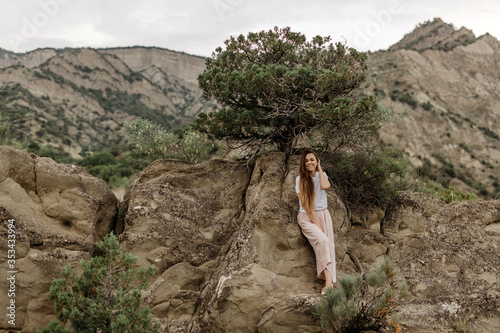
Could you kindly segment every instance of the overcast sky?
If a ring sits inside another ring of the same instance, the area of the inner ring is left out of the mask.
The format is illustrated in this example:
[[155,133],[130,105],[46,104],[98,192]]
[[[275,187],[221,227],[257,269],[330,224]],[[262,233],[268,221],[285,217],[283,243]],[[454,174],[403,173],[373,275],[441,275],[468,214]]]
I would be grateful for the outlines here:
[[279,27],[290,26],[292,30],[304,33],[308,39],[316,35],[331,36],[334,42],[347,40],[348,45],[363,51],[385,49],[398,41],[418,24],[439,17],[458,28],[464,26],[471,29],[477,37],[487,32],[500,39],[500,0],[422,0],[418,1],[402,0],[326,1],[268,0],[0,0],[0,47],[14,52],[24,52],[43,47],[82,47],[155,46],[207,57],[230,36]]

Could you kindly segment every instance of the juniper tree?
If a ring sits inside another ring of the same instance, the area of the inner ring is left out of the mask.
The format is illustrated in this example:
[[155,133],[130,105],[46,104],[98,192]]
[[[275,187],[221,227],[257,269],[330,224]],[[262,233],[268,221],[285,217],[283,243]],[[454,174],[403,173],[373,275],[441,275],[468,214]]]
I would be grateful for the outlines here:
[[365,143],[376,135],[382,121],[386,120],[389,112],[379,106],[375,97],[362,94],[360,88],[366,77],[366,54],[339,43],[332,44],[330,37],[317,36],[308,42],[303,34],[291,31],[289,27],[280,29],[276,26],[273,30],[250,33],[246,36],[231,37],[225,41],[225,47],[218,47],[210,58],[206,58],[206,69],[197,77],[205,100],[215,99],[219,107],[212,112],[199,114],[193,121],[192,128],[227,141],[230,147],[232,141],[244,146],[253,146],[257,151],[265,145],[272,145],[289,154],[299,137],[305,134],[313,134],[327,148],[339,148],[347,144]]
[[[142,305],[141,290],[147,289],[147,278],[153,274],[153,267],[151,266],[147,269],[141,268],[137,270],[133,267],[137,259],[130,254],[123,251],[114,235],[109,233],[101,242],[96,243],[97,248],[102,252],[103,256],[95,256],[86,261],[82,260],[80,264],[83,272],[80,276],[72,269],[70,264],[61,269],[62,278],[54,279],[48,295],[49,299],[54,303],[58,321],[54,320],[45,328],[38,332],[42,333],[96,332],[107,333],[121,333],[128,332],[141,333],[158,332],[158,326],[152,317],[150,308]],[[71,328],[65,328],[69,324]]]

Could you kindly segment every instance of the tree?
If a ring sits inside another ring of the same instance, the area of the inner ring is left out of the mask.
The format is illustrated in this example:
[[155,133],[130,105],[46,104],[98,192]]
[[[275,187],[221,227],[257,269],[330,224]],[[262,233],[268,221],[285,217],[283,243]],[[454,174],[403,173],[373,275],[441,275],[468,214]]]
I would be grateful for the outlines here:
[[241,146],[254,147],[257,152],[264,146],[270,144],[287,153],[296,145],[297,139],[303,135],[313,135],[326,148],[337,149],[348,144],[354,145],[366,142],[375,135],[383,121],[388,119],[389,111],[381,108],[374,96],[368,96],[361,93],[360,86],[365,80],[366,54],[345,46],[341,43],[332,44],[329,37],[316,36],[310,41],[301,33],[291,31],[289,27],[280,29],[276,27],[272,30],[231,37],[225,41],[225,48],[218,47],[210,58],[206,58],[206,70],[197,77],[205,100],[215,99],[219,108],[207,114],[202,112],[193,120],[192,128],[228,142],[228,147],[235,147],[234,141]]
[[[79,277],[69,264],[61,269],[62,278],[54,279],[48,295],[49,299],[54,302],[58,321],[54,320],[39,333],[97,332],[106,333],[117,333],[130,332],[139,333],[158,332],[158,325],[153,319],[150,308],[141,306],[142,300],[141,291],[148,287],[147,277],[153,275],[154,271],[152,265],[148,269],[140,268],[136,270],[133,266],[138,259],[122,250],[114,234],[109,234],[100,242],[96,243],[97,247],[104,255],[93,257],[87,261],[82,260],[80,264],[83,271]],[[64,327],[69,321],[71,329]]]

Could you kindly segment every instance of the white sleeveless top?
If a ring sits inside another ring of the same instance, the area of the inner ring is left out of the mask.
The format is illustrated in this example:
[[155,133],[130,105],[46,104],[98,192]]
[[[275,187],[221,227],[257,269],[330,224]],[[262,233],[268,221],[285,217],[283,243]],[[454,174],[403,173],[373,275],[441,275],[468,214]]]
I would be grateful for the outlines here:
[[[327,208],[327,200],[326,191],[321,189],[320,180],[320,175],[318,171],[316,171],[316,175],[312,178],[314,186],[315,196],[315,201],[314,210],[322,210]],[[296,193],[300,193],[300,176],[296,176]],[[306,213],[299,199],[300,210],[299,208],[299,213]],[[325,177],[328,179],[328,175],[324,172]]]

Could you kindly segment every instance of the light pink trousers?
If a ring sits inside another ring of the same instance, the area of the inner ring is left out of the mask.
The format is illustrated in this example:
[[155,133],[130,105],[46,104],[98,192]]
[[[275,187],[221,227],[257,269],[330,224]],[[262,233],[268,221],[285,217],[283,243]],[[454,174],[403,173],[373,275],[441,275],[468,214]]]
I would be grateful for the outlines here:
[[332,282],[336,283],[336,264],[335,259],[334,236],[331,216],[328,209],[318,211],[314,211],[314,213],[318,222],[323,228],[324,232],[315,224],[314,224],[306,213],[298,213],[297,219],[303,233],[309,241],[314,250],[316,258],[317,278],[325,280],[324,269],[328,269],[332,278]]

